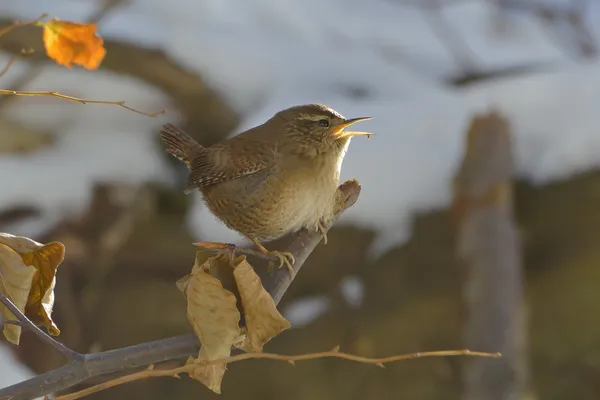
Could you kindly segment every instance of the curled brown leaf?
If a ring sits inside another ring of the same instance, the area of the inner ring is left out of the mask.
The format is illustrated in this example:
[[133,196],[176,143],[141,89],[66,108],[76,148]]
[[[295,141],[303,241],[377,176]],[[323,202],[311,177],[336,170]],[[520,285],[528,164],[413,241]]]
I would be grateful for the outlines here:
[[[51,318],[54,301],[54,288],[56,281],[56,270],[64,258],[65,250],[63,245],[57,241],[45,245],[24,237],[16,236],[6,233],[0,233],[0,289],[34,324],[47,328],[49,333],[56,336],[61,333]],[[22,327],[15,325],[9,324],[4,327],[4,335],[10,342],[18,344]],[[6,320],[12,320],[16,317],[0,304],[0,312]]]
[[248,352],[260,352],[265,344],[272,338],[291,326],[290,322],[283,317],[277,309],[272,298],[264,288],[260,279],[251,266],[244,257],[239,257],[236,263],[233,273],[238,288],[245,317],[247,337],[241,346],[242,349]]
[[216,364],[212,365],[199,363],[198,361],[207,361],[225,358],[230,356],[232,346],[242,341],[244,337],[239,327],[240,315],[237,306],[237,300],[234,294],[224,288],[219,279],[210,274],[210,270],[223,265],[229,268],[227,256],[220,255],[208,259],[205,263],[200,265],[197,258],[192,273],[179,281],[178,286],[187,299],[187,315],[195,333],[201,341],[202,346],[197,359],[189,359],[188,364],[196,363],[196,367],[189,372],[191,377],[198,380],[214,392],[219,393],[223,376],[226,368],[226,364]]

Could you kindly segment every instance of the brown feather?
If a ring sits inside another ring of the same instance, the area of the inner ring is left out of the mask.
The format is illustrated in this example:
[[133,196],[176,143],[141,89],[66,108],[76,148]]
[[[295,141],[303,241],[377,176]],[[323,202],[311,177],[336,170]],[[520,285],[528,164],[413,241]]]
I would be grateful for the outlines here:
[[305,228],[315,230],[332,219],[338,203],[338,189],[341,165],[350,141],[349,137],[340,139],[335,134],[337,128],[347,120],[327,106],[313,104],[289,108],[278,113],[264,123],[205,149],[176,128],[166,125],[163,129],[163,140],[168,152],[181,159],[190,169],[186,190],[199,189],[209,210],[229,227],[254,241],[272,240],[289,232]]
[[200,188],[236,179],[259,172],[272,165],[275,155],[275,144],[272,142],[257,140],[248,135],[245,132],[241,134],[207,148],[205,152],[198,154],[191,163],[191,172],[188,181],[188,186]]
[[171,124],[164,124],[160,131],[160,136],[166,150],[170,154],[186,164],[191,169],[191,162],[198,154],[203,153],[205,149],[184,131]]

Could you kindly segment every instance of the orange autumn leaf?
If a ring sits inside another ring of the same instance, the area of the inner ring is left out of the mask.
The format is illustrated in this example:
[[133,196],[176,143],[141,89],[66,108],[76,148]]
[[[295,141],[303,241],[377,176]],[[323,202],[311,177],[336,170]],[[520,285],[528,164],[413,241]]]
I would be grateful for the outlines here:
[[96,35],[97,26],[93,24],[81,24],[53,19],[43,25],[43,41],[48,56],[59,64],[70,68],[72,64],[79,65],[87,69],[97,69],[102,61],[106,53],[104,45],[103,39]]

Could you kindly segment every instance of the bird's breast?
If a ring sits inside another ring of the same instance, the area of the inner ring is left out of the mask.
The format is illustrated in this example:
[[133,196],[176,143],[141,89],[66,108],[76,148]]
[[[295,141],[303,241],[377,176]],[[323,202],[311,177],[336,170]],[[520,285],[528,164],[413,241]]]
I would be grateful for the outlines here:
[[302,228],[315,229],[321,220],[327,220],[332,217],[335,203],[335,193],[339,184],[340,171],[338,162],[335,158],[316,157],[309,161],[303,160],[299,162],[292,161],[287,170],[282,171],[289,184],[285,185],[286,193],[282,193],[281,207],[290,226],[290,230],[295,231]]
[[330,157],[325,159],[318,156],[313,159],[289,159],[282,160],[274,166],[257,173],[209,187],[203,190],[205,200],[212,212],[231,228],[247,236],[263,241],[275,239],[291,231],[296,231],[302,228],[317,229],[319,221],[332,219],[335,205],[336,191],[339,184],[340,164],[337,159]]

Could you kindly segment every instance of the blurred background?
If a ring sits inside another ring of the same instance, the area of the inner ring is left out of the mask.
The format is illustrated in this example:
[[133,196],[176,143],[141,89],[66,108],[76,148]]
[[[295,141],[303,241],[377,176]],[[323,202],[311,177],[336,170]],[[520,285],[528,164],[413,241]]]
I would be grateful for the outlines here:
[[[102,351],[189,332],[184,300],[174,282],[190,271],[194,256],[193,240],[244,242],[209,214],[198,195],[183,196],[184,169],[163,152],[156,137],[162,123],[175,122],[206,146],[263,121],[284,107],[311,102],[323,102],[348,117],[373,116],[360,128],[377,133],[371,140],[354,139],[344,162],[343,179],[356,178],[362,183],[361,197],[329,233],[329,244],[318,246],[278,307],[294,326],[267,345],[265,351],[291,354],[327,350],[339,344],[343,351],[371,356],[460,348],[503,353],[504,359],[434,358],[392,363],[384,369],[337,360],[316,360],[290,365],[262,360],[231,364],[223,382],[223,399],[600,399],[600,171],[600,65],[597,60],[600,37],[600,2],[592,0],[84,0],[3,0],[0,4],[0,28],[47,13],[64,20],[97,23],[108,53],[98,72],[57,66],[44,55],[39,27],[19,28],[0,40],[0,67],[24,47],[38,52],[15,63],[0,80],[0,89],[49,90],[89,99],[120,101],[148,113],[167,107],[169,112],[152,119],[110,105],[83,105],[52,98],[2,97],[0,103],[0,231],[28,236],[40,242],[61,241],[67,248],[66,259],[59,269],[54,319],[62,332],[59,339],[78,352]],[[0,383],[2,387],[61,365],[60,356],[26,332],[19,348],[0,342]],[[197,382],[162,378],[124,385],[89,397],[95,399],[218,398]]]

